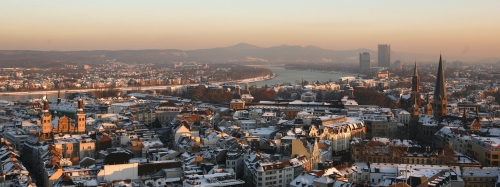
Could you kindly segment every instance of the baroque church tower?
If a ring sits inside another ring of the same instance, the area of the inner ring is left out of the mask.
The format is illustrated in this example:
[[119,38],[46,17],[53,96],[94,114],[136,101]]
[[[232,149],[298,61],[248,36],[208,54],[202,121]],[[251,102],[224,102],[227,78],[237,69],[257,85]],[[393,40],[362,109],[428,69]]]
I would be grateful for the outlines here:
[[442,63],[442,58],[440,54],[440,56],[438,70],[437,74],[437,78],[435,86],[433,104],[433,113],[434,117],[438,120],[441,120],[443,116],[447,116],[447,101],[446,84],[444,76],[444,71]]
[[77,112],[76,117],[76,121],[77,127],[76,129],[77,133],[82,134],[86,132],[86,115],[83,109],[83,100],[80,98],[78,101],[78,108],[76,112]]
[[52,116],[50,112],[49,111],[49,103],[47,99],[45,100],[44,101],[44,107],[42,111],[42,135],[44,139],[49,139],[51,138],[52,126]]

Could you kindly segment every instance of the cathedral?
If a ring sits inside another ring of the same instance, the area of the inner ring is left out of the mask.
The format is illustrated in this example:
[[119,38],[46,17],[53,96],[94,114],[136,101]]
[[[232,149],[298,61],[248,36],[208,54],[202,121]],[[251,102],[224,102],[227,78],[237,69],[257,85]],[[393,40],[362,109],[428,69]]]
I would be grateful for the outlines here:
[[[410,111],[411,117],[409,127],[410,139],[426,144],[431,144],[434,134],[443,126],[442,122],[444,117],[447,116],[447,101],[446,84],[444,76],[444,72],[441,54],[440,56],[433,97],[433,101],[431,105],[430,100],[430,94],[427,94],[426,98],[427,102],[423,104],[420,92],[420,79],[418,74],[416,61],[415,64],[414,74],[412,78],[412,91],[410,99],[411,105]],[[423,108],[423,110],[419,109]]]
[[[56,116],[58,112],[54,112],[54,117],[49,111],[49,103],[46,99],[44,102],[44,107],[42,111],[41,124],[41,130],[39,131],[41,138],[45,139],[45,140],[49,139],[53,139],[54,135],[59,133],[66,134],[84,134],[86,131],[86,115],[83,109],[83,100],[79,98],[78,102],[78,106],[75,112],[75,119],[65,116],[60,117]],[[57,100],[60,102],[60,99]]]

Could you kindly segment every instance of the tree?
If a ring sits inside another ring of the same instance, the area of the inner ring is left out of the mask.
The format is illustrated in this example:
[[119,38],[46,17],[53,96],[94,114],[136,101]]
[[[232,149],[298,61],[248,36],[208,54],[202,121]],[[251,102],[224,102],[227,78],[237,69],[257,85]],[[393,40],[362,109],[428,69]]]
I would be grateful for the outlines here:
[[153,125],[151,125],[155,128],[161,128],[162,126],[160,122],[158,117],[156,117],[154,123],[153,121]]
[[324,96],[323,95],[322,91],[317,91],[316,94],[316,100],[322,101]]
[[203,96],[204,98],[205,91],[204,87],[200,86],[198,86],[193,89],[192,88],[190,95],[191,93],[191,99],[194,100],[202,100]]

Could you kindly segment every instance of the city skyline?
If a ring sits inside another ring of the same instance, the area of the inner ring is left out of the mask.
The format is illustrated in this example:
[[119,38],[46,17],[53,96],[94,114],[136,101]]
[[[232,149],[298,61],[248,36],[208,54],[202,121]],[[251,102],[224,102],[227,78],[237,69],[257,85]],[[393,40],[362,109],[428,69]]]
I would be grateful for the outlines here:
[[471,2],[467,1],[421,1],[417,3],[393,1],[371,2],[360,1],[350,2],[300,2],[296,1],[278,2],[266,2],[262,1],[242,2],[211,1],[207,2],[184,1],[178,2],[142,2],[122,1],[118,3],[104,3],[96,1],[76,2],[53,1],[35,2],[14,1],[6,3],[1,7],[3,23],[0,27],[0,50],[40,50],[45,51],[104,50],[175,49],[188,50],[229,46],[243,42],[265,47],[284,45],[312,45],[327,49],[338,50],[347,50],[365,48],[376,50],[377,45],[383,43],[391,44],[396,51],[430,54],[440,50],[446,54],[461,57],[499,57],[496,51],[500,46],[500,38],[495,36],[500,30],[500,24],[492,23],[492,18],[499,17],[500,13],[495,8],[500,2],[494,1]]

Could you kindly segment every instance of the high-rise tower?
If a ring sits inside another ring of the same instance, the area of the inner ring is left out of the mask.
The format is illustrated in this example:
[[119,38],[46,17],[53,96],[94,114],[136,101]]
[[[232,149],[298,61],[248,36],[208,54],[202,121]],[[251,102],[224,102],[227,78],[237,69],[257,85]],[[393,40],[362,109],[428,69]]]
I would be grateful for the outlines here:
[[360,69],[361,71],[365,71],[370,70],[371,66],[370,59],[370,53],[366,52],[362,53],[360,53],[359,56]]
[[441,54],[438,67],[437,78],[435,86],[433,104],[433,114],[436,119],[440,120],[443,116],[447,115],[447,101],[446,84],[444,76],[444,72]]
[[378,47],[378,67],[390,67],[390,45],[386,44],[379,44]]

